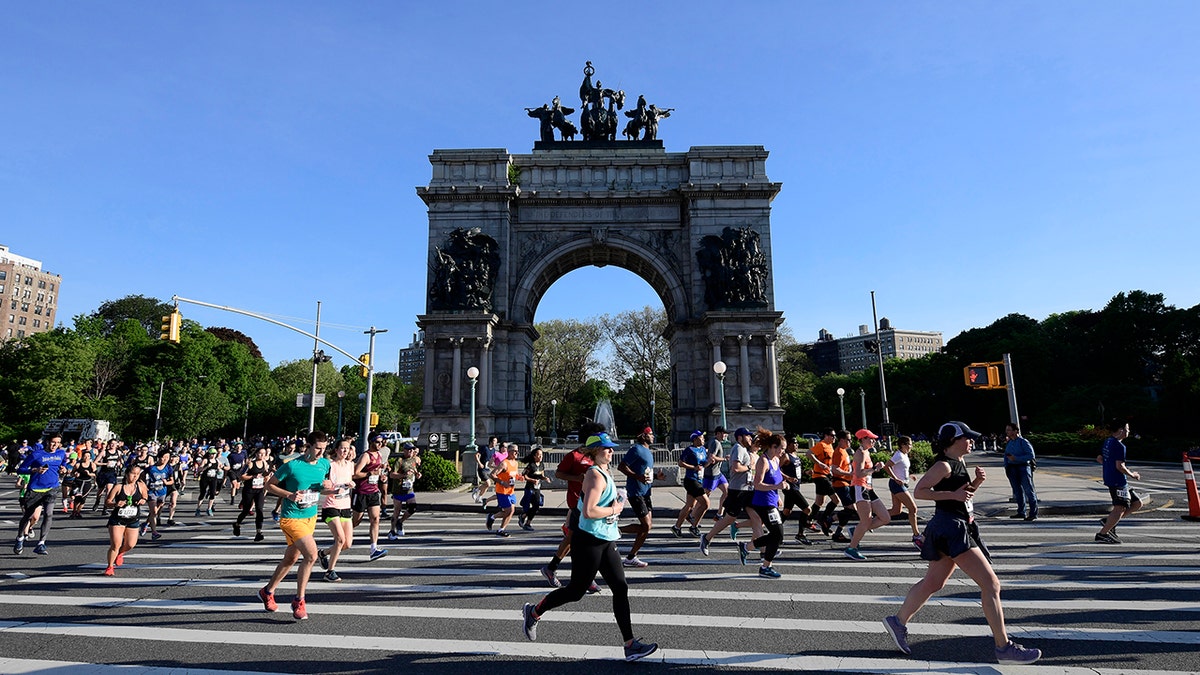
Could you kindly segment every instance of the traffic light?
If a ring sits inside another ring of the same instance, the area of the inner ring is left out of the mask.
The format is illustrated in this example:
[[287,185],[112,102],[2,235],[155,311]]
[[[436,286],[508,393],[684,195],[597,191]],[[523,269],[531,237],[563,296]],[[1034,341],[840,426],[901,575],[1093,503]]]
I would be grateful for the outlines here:
[[369,427],[373,428],[379,425],[379,414],[376,412],[371,412],[369,416]]
[[370,353],[366,353],[359,356],[359,362],[363,365],[360,369],[361,376],[365,378],[369,376],[370,357]]
[[864,341],[864,348],[867,352],[875,354],[879,353],[879,342],[873,339],[869,339]]
[[964,368],[964,376],[965,384],[973,388],[993,389],[994,388],[1004,388],[1004,385],[1000,382],[998,366],[986,363],[975,363],[969,365]]
[[166,340],[178,344],[180,341],[180,331],[182,316],[177,308],[170,314],[162,317],[160,340]]

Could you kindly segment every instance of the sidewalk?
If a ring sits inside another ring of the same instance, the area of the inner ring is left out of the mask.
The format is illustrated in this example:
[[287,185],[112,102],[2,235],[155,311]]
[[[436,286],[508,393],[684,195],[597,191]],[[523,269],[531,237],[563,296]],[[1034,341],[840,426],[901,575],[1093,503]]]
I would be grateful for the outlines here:
[[[1100,481],[1098,466],[1095,478],[1086,478],[1042,468],[1035,473],[1035,481],[1039,502],[1039,515],[1106,515],[1112,510],[1108,490]],[[1011,488],[1005,475],[1001,455],[982,452],[967,459],[969,469],[980,465],[988,476],[978,492],[973,504],[977,517],[1002,518],[1016,513],[1015,504],[1010,502]],[[482,508],[471,499],[469,484],[453,490],[439,493],[418,493],[419,509],[448,512],[482,513]],[[652,491],[655,518],[674,518],[685,503],[686,496],[681,485],[673,484],[656,484]],[[565,517],[567,508],[564,483],[556,480],[543,488],[544,505],[539,515]],[[886,488],[886,481],[877,480],[877,492],[886,505],[891,505],[891,497]],[[804,483],[801,490],[811,503],[815,496],[812,483]],[[922,511],[933,508],[931,502],[917,502]],[[1145,500],[1144,510],[1152,509],[1154,500],[1152,496]],[[519,484],[516,495],[519,503],[521,492]],[[548,467],[548,473],[552,473],[553,467]]]

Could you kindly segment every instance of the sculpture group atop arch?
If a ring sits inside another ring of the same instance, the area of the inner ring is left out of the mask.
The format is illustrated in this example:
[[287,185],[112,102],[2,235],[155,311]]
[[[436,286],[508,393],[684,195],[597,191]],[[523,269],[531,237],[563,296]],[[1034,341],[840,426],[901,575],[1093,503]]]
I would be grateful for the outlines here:
[[666,310],[671,358],[672,440],[682,440],[694,429],[711,429],[720,421],[719,384],[711,368],[717,360],[726,362],[725,399],[730,425],[779,429],[782,422],[774,344],[783,315],[775,310],[771,264],[770,205],[781,186],[769,180],[764,169],[768,153],[760,146],[705,146],[678,153],[633,145],[589,150],[557,147],[515,155],[501,149],[436,150],[430,157],[433,178],[417,192],[429,208],[427,311],[418,318],[426,346],[422,431],[469,434],[470,386],[465,373],[472,365],[479,368],[475,406],[477,439],[496,433],[507,440],[530,442],[535,436],[531,403],[534,324],[538,303],[552,284],[579,267],[615,265],[635,273],[654,287]]

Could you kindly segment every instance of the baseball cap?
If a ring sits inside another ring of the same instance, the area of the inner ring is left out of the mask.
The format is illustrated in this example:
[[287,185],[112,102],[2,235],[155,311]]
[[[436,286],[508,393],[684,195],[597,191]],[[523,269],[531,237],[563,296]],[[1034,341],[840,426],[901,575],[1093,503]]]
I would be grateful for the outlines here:
[[642,433],[645,434],[652,434],[654,433],[652,428],[648,426],[643,429]]
[[613,448],[618,447],[617,443],[613,442],[607,433],[602,432],[588,437],[585,446],[591,448],[596,448],[600,447],[607,448]]
[[415,444],[411,443],[413,442],[405,441],[401,446],[402,449],[412,449],[416,448]]
[[704,436],[704,432],[695,429],[689,437],[693,439]]
[[878,439],[878,436],[869,430],[864,428],[859,430],[855,432],[855,437],[860,440],[867,438]]
[[735,432],[735,436],[753,436],[752,432],[748,429],[744,427],[739,427]]
[[941,444],[948,444],[962,437],[966,437],[972,440],[978,440],[981,436],[981,434],[970,429],[965,423],[958,421],[951,421],[942,425],[938,431],[938,439]]
[[386,434],[382,433],[377,433],[372,440],[377,441],[382,441],[386,443],[388,439],[387,438]]

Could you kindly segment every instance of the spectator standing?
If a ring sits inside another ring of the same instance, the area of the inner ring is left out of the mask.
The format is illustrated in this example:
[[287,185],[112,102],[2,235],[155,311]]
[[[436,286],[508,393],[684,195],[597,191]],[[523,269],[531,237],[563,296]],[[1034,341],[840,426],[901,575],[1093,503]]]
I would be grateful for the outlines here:
[[1035,454],[1032,444],[1022,436],[1018,425],[1011,422],[1004,427],[1007,440],[1004,453],[1004,463],[1006,474],[1012,488],[1018,511],[1010,518],[1034,522],[1038,517],[1038,501],[1034,485],[1033,474],[1035,463]]

